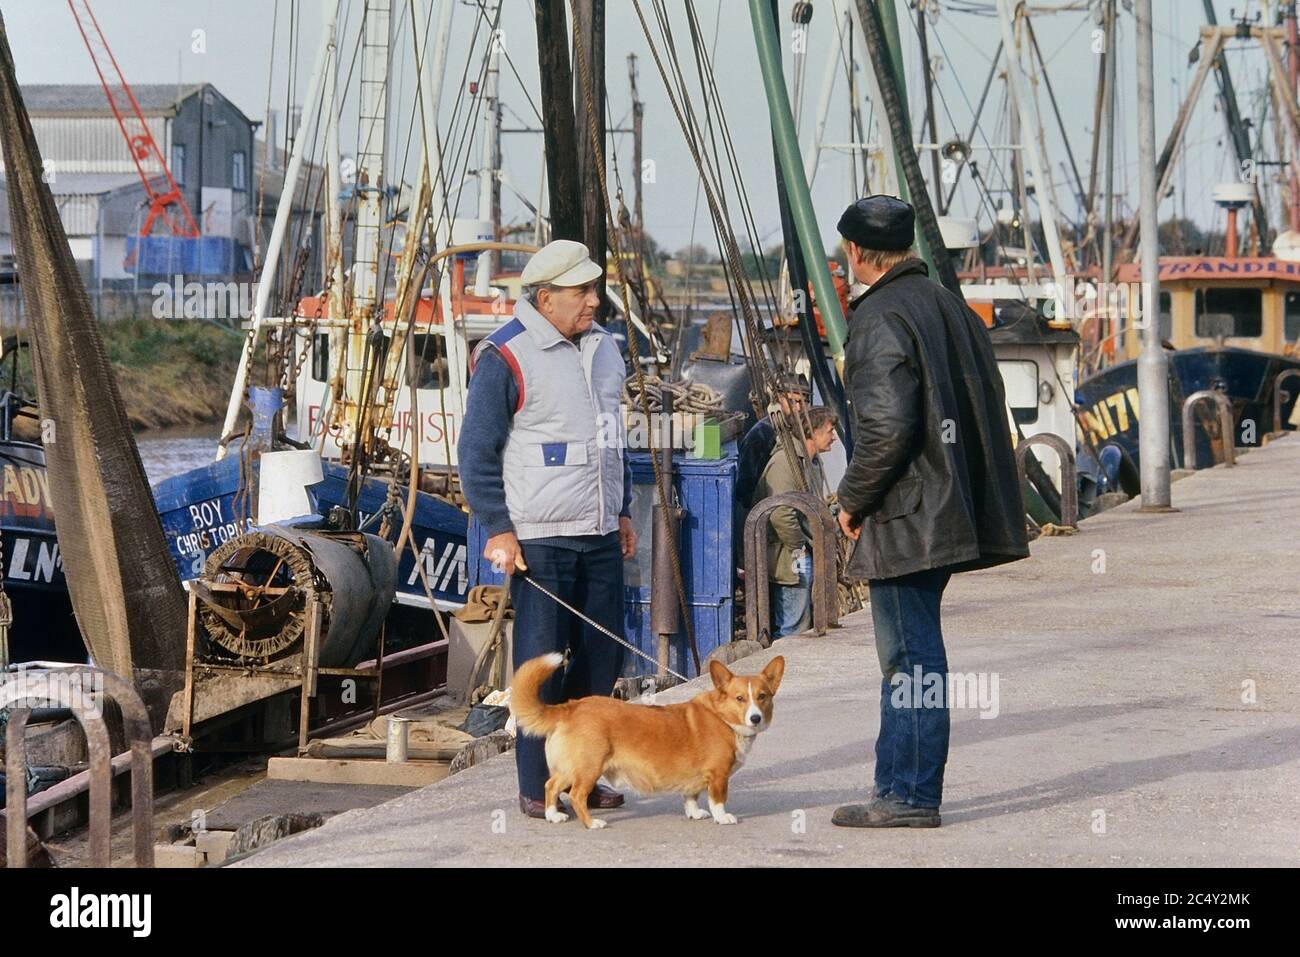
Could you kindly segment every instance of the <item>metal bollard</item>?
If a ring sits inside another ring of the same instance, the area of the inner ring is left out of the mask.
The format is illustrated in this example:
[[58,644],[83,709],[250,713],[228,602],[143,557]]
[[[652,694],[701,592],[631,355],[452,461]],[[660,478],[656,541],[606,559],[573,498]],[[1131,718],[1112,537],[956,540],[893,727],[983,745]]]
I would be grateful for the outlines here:
[[1283,431],[1281,414],[1282,410],[1283,396],[1286,392],[1282,387],[1284,382],[1290,378],[1300,379],[1300,370],[1294,369],[1289,369],[1280,373],[1276,378],[1274,384],[1273,407],[1273,433],[1279,433]]
[[813,494],[805,492],[789,492],[772,496],[755,505],[747,517],[744,526],[744,556],[746,572],[746,636],[766,647],[770,645],[770,600],[767,575],[767,529],[769,516],[776,508],[793,507],[804,516],[813,530],[813,560],[812,605],[814,630],[821,636],[831,626],[838,624],[838,589],[836,537],[837,524],[826,504]]
[[387,763],[405,763],[408,759],[409,737],[409,727],[412,719],[390,715],[387,720],[386,759]]
[[1227,396],[1217,390],[1207,389],[1198,391],[1187,397],[1182,408],[1183,450],[1184,468],[1193,470],[1197,468],[1196,462],[1195,425],[1193,414],[1195,406],[1204,401],[1208,400],[1214,403],[1219,423],[1224,453],[1224,464],[1229,467],[1235,466],[1235,438],[1232,408]]
[[1044,445],[1052,449],[1058,454],[1061,464],[1061,520],[1063,525],[1078,528],[1078,502],[1077,469],[1074,451],[1061,437],[1052,433],[1039,433],[1028,437],[1018,443],[1015,449],[1017,468],[1022,482],[1026,480],[1026,458],[1032,445]]
[[[153,867],[152,821],[153,815],[152,732],[145,704],[129,683],[117,675],[86,666],[72,666],[56,669],[28,670],[0,683],[0,708],[11,707],[6,737],[6,773],[10,782],[24,782],[26,777],[25,731],[32,707],[16,703],[43,701],[54,706],[68,707],[86,734],[90,768],[90,867],[110,866],[111,788],[111,749],[101,706],[82,690],[75,694],[65,685],[64,676],[78,676],[103,689],[105,697],[116,702],[122,710],[131,744],[132,820],[135,866]],[[10,868],[26,868],[27,788],[21,786],[7,790],[7,863]]]

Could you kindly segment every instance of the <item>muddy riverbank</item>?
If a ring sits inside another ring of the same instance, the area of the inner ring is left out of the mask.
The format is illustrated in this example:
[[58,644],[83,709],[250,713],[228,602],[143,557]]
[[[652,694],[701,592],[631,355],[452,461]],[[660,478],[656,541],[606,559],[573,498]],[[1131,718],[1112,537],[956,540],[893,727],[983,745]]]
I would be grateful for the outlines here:
[[[242,346],[243,333],[214,323],[192,320],[125,319],[101,325],[106,352],[113,365],[131,426],[137,431],[202,426],[222,421]],[[35,398],[29,348],[20,349],[18,391]],[[30,329],[21,329],[20,340],[30,334]]]

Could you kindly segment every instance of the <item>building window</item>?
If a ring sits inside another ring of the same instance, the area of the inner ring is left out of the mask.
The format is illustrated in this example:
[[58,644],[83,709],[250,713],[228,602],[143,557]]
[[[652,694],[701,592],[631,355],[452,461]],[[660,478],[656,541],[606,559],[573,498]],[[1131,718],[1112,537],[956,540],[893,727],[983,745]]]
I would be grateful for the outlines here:
[[235,190],[247,190],[247,183],[246,154],[244,151],[235,151],[232,155],[232,188]]
[[1262,290],[1255,288],[1227,287],[1213,287],[1196,290],[1195,333],[1200,338],[1256,338],[1262,335]]
[[182,144],[173,144],[171,152],[171,171],[172,177],[178,186],[185,186],[185,146]]

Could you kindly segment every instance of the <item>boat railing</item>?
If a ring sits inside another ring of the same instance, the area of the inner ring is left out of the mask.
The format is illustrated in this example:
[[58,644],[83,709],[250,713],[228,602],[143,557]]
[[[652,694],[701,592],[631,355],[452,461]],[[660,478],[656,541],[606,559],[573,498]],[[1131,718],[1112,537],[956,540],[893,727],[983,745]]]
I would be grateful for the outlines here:
[[1280,373],[1274,381],[1273,398],[1273,433],[1279,433],[1283,432],[1282,413],[1282,407],[1286,398],[1289,398],[1290,393],[1283,389],[1283,385],[1288,379],[1293,378],[1300,380],[1300,369],[1289,369]]
[[1044,445],[1056,452],[1060,460],[1061,474],[1060,491],[1062,525],[1074,528],[1078,528],[1078,506],[1077,467],[1073,448],[1061,437],[1053,433],[1043,432],[1026,437],[1019,441],[1015,449],[1017,468],[1022,484],[1026,481],[1026,459],[1033,445]]
[[1233,415],[1230,399],[1222,392],[1214,389],[1205,389],[1195,392],[1186,398],[1182,407],[1183,450],[1184,468],[1193,470],[1197,468],[1195,423],[1193,414],[1197,405],[1207,401],[1214,404],[1219,423],[1223,450],[1224,465],[1235,466],[1235,441]]
[[121,711],[131,748],[132,824],[135,863],[137,867],[153,867],[153,738],[149,716],[141,698],[129,682],[115,674],[87,666],[73,665],[29,670],[0,676],[0,708],[10,708],[6,730],[7,826],[7,867],[24,869],[27,865],[26,729],[35,701],[69,709],[86,735],[89,763],[89,866],[109,868],[113,764],[109,731],[104,716],[103,699],[115,701]]
[[825,634],[827,628],[838,623],[838,588],[836,536],[837,524],[828,507],[816,496],[807,492],[787,492],[768,497],[753,507],[746,518],[743,532],[746,588],[746,636],[766,647],[771,643],[771,618],[768,579],[767,529],[769,516],[778,508],[791,507],[802,515],[812,533],[813,568],[812,575],[812,609],[813,627],[817,634]]

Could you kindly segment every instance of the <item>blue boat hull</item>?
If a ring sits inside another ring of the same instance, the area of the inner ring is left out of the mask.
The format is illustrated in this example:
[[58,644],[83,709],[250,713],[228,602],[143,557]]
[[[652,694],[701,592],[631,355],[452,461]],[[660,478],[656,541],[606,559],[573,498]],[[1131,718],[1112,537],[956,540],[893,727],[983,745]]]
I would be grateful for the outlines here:
[[41,660],[85,662],[88,656],[74,617],[63,568],[50,501],[44,452],[39,445],[22,442],[0,442],[0,539],[3,545],[4,589],[11,602],[12,620],[9,636],[9,657],[14,662]]
[[[1235,441],[1238,446],[1257,446],[1273,425],[1273,385],[1278,374],[1289,369],[1300,369],[1300,361],[1286,356],[1243,349],[1203,347],[1169,352],[1169,413],[1172,462],[1179,468],[1186,459],[1183,447],[1181,409],[1186,397],[1202,389],[1221,389],[1233,405]],[[1110,442],[1120,446],[1138,463],[1140,455],[1136,360],[1109,367],[1078,386],[1076,398],[1085,438],[1099,449]],[[1201,416],[1196,416],[1196,461],[1201,468],[1218,461]],[[1282,405],[1283,428],[1292,413],[1300,388],[1293,388]]]
[[[155,500],[169,547],[182,581],[198,577],[209,554],[223,542],[252,529],[249,495],[240,495],[240,462],[234,456],[162,481],[154,487]],[[400,603],[429,607],[425,581],[439,608],[463,605],[468,587],[466,560],[467,513],[428,493],[418,492],[411,536],[420,557],[418,568],[415,552],[408,546],[399,558],[397,592]],[[333,462],[324,462],[324,480],[310,488],[320,514],[346,504],[347,469]],[[366,480],[357,503],[361,523],[381,510],[388,497],[389,482],[372,478]],[[245,490],[255,487],[257,480],[257,463],[245,485]],[[396,529],[389,538],[396,540]]]

